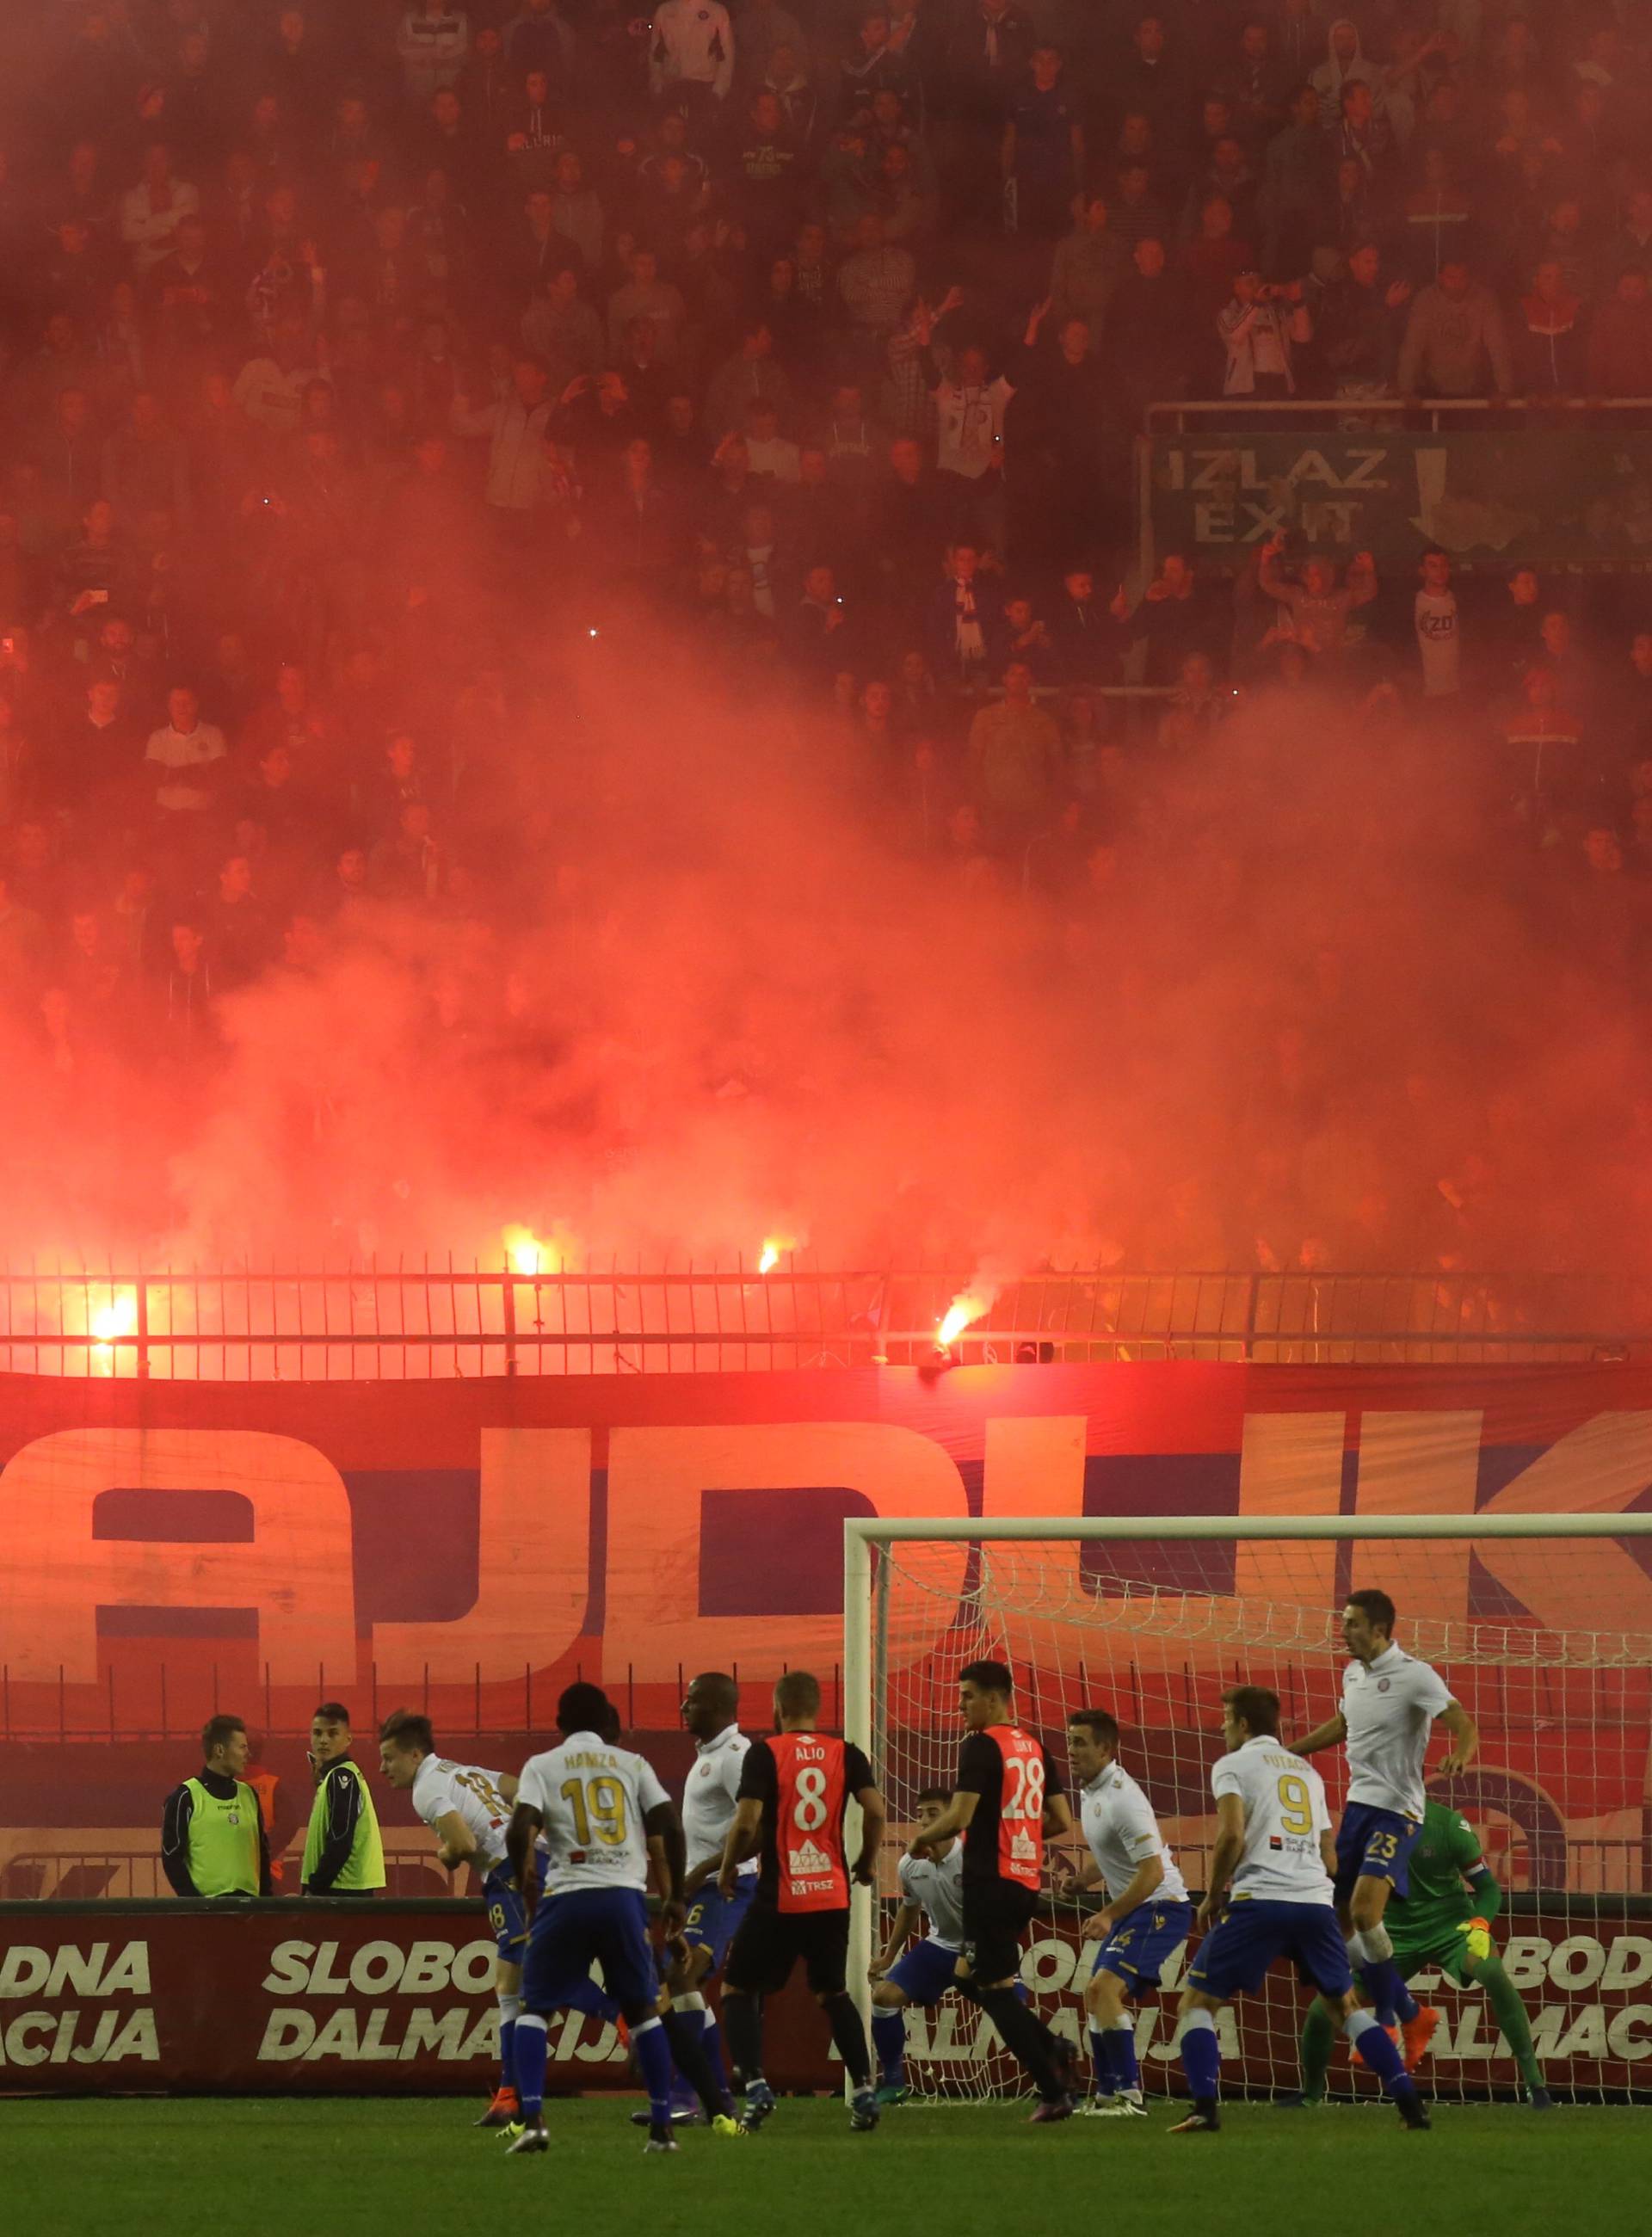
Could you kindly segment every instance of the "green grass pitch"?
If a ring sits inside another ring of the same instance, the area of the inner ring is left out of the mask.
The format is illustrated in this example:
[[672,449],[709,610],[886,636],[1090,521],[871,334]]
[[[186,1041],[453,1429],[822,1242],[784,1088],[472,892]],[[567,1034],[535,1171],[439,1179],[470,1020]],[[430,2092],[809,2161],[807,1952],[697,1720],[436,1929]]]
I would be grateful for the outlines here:
[[840,2103],[785,2100],[759,2136],[730,2143],[691,2130],[675,2157],[644,2158],[627,2097],[551,2104],[552,2153],[512,2160],[497,2137],[469,2128],[481,2100],[286,2099],[12,2102],[0,2107],[0,2183],[8,2228],[35,2237],[205,2237],[251,2230],[314,2237],[347,2233],[554,2231],[575,2237],[659,2231],[671,2237],[735,2237],[802,2231],[945,2232],[948,2237],[1036,2237],[1058,2227],[1120,2237],[1322,2231],[1380,2237],[1418,2228],[1452,2237],[1516,2237],[1559,2227],[1605,2237],[1652,2227],[1652,2108],[1563,2107],[1546,2116],[1510,2107],[1439,2108],[1432,2135],[1410,2135],[1378,2105],[1301,2113],[1234,2104],[1218,2138],[1168,2136],[1175,2113],[1161,2100],[1146,2122],[1028,2128],[1025,2106],[892,2109],[874,2135],[851,2136]]

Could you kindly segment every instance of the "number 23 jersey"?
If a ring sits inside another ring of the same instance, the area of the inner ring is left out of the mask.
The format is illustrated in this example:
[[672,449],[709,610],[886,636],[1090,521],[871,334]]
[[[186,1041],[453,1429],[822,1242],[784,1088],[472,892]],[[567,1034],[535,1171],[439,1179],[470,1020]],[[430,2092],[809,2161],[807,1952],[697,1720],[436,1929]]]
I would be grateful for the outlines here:
[[753,1741],[743,1761],[738,1797],[762,1802],[761,1841],[757,1898],[787,1913],[846,1909],[849,1899],[848,1864],[844,1847],[844,1815],[849,1800],[876,1784],[870,1764],[859,1747],[830,1736],[808,1732],[784,1732]]
[[567,1735],[559,1745],[530,1758],[521,1772],[517,1800],[539,1812],[550,1858],[545,1890],[547,1896],[589,1889],[645,1890],[649,1866],[644,1821],[649,1811],[670,1800],[664,1787],[646,1759],[630,1751],[606,1744],[597,1733],[586,1732]]

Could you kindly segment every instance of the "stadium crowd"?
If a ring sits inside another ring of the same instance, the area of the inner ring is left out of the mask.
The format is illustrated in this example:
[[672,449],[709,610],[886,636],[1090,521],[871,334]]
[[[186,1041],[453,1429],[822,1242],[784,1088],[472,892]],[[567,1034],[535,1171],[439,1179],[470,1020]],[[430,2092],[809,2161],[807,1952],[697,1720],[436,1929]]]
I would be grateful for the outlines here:
[[[1325,397],[1512,398],[1528,419],[1564,398],[1652,398],[1652,11],[1631,0],[1559,10],[1528,0],[1365,0],[1347,16],[1312,0],[661,0],[650,21],[609,0],[75,0],[19,36],[0,187],[0,1003],[62,1069],[98,1046],[137,1066],[210,1067],[223,998],[266,973],[317,972],[379,911],[486,929],[578,868],[554,819],[559,683],[589,639],[685,647],[711,704],[796,708],[844,743],[868,824],[966,889],[1059,916],[1067,961],[1101,970],[1109,911],[1206,835],[1225,733],[1336,699],[1369,738],[1452,747],[1473,810],[1431,839],[1442,884],[1493,874],[1530,937],[1563,950],[1569,988],[1629,1038],[1642,1028],[1652,954],[1652,616],[1636,577],[1461,568],[1419,542],[1414,575],[1271,539],[1226,571],[1186,551],[1133,568],[1131,442],[1150,400]],[[1144,1250],[1201,1258],[1430,1252],[1519,1257],[1532,1237],[1474,1230],[1466,1206],[1500,1159],[1543,1164],[1539,1122],[1486,1092],[1447,1151],[1427,1137],[1444,1052],[1419,1044],[1389,1083],[1419,1145],[1403,1184],[1343,1190],[1332,1234],[1312,1214],[1281,1225],[1168,1203]],[[1298,979],[1264,1043],[1270,1153],[1299,1154],[1332,1087],[1325,1053],[1350,983],[1322,925],[1303,926]],[[1592,1151],[1634,1174],[1652,1128],[1652,1092],[1630,1062],[1611,1084]],[[439,1020],[476,998],[427,944],[413,953]],[[1244,921],[1243,873],[1206,901]],[[1395,1229],[1406,1188],[1431,1210]]]

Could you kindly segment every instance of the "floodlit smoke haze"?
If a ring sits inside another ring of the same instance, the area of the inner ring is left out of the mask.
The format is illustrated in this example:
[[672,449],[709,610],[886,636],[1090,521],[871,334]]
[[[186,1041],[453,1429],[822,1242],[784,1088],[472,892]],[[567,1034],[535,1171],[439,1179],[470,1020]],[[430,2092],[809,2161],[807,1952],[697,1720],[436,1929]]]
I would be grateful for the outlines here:
[[628,658],[604,645],[547,686],[510,751],[530,844],[471,866],[477,881],[514,894],[506,930],[376,907],[327,933],[313,969],[278,968],[221,1004],[222,1056],[208,1065],[143,1070],[98,1055],[65,1060],[23,1025],[0,1053],[17,1125],[0,1240],[10,1256],[94,1264],[140,1249],[152,1264],[435,1252],[493,1264],[531,1244],[554,1264],[757,1260],[765,1243],[836,1265],[949,1264],[979,1293],[1041,1265],[1641,1264],[1649,1232],[1647,1162],[1635,1155],[1635,1058],[1616,921],[1556,878],[1501,828],[1469,742],[1300,695],[1259,696],[1169,775],[1151,742],[1103,755],[1078,828],[1022,857],[988,858],[948,832],[944,785],[922,817],[909,773],[869,766],[848,725],[725,694],[702,658]]

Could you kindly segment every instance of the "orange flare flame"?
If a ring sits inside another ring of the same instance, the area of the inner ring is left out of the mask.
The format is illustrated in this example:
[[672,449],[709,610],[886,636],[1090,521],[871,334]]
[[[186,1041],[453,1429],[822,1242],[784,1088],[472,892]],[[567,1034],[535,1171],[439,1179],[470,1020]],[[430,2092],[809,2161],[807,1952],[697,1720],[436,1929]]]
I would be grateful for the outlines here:
[[985,1298],[966,1292],[955,1298],[940,1323],[937,1333],[937,1345],[943,1349],[949,1349],[964,1330],[981,1316],[988,1307]]

